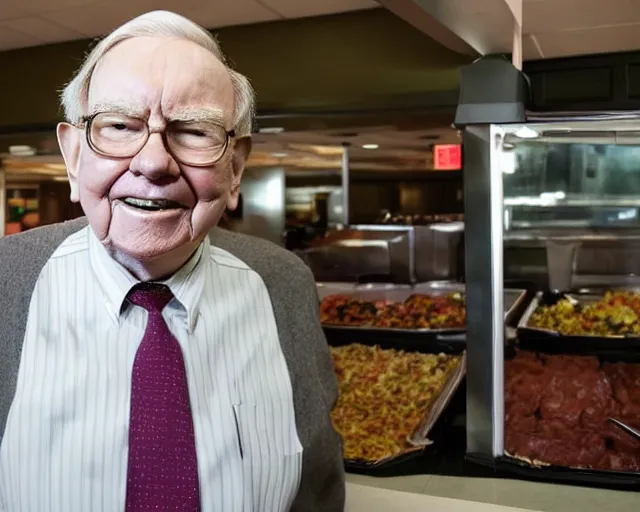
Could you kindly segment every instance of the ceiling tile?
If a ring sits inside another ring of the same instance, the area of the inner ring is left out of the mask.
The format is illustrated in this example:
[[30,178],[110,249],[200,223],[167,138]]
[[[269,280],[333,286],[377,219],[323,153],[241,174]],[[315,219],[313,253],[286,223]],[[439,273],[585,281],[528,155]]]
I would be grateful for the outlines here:
[[78,31],[90,37],[95,37],[103,35],[136,16],[152,10],[162,9],[169,10],[186,16],[209,29],[226,25],[250,23],[271,20],[275,17],[273,13],[253,0],[235,0],[231,2],[208,2],[203,5],[202,0],[133,0],[114,9],[111,0],[99,0],[88,5],[46,13],[42,17],[73,30]]
[[[307,2],[299,0],[236,0],[232,1],[212,0],[0,0],[0,20],[18,20],[8,28],[17,34],[22,33],[33,37],[24,37],[26,44],[35,44],[33,40],[51,42],[76,39],[80,37],[99,37],[136,16],[152,10],[163,9],[180,13],[209,28],[268,21],[285,17],[289,18],[302,17],[377,7],[375,0],[316,0]],[[5,36],[12,41],[20,39],[19,35]]]
[[185,15],[189,11],[202,7],[204,5],[221,8],[226,8],[226,4],[232,4],[236,3],[235,1],[231,2],[227,2],[212,0],[131,0],[133,4],[137,7],[140,13],[156,10],[166,10]]
[[104,35],[130,19],[149,10],[141,1],[121,2],[116,10],[111,1],[102,0],[86,5],[44,13],[41,17],[90,37],[95,37]]
[[186,15],[194,21],[207,28],[215,28],[233,25],[255,23],[274,20],[280,18],[277,13],[255,0],[235,0],[232,2],[210,2],[203,6],[201,1],[199,8],[187,10]]
[[27,35],[44,43],[52,43],[78,39],[84,37],[82,33],[64,27],[56,24],[50,21],[34,17],[26,17],[4,22],[1,25],[14,31]]
[[604,2],[589,1],[585,6],[585,0],[546,0],[525,3],[523,7],[524,30],[528,33],[555,32],[572,29],[581,29],[604,26],[640,22],[640,6],[637,0],[608,0]]
[[577,55],[637,50],[640,46],[640,24],[631,24],[623,26],[617,26],[552,33],[535,34],[546,58]]
[[535,60],[539,59],[544,58],[544,54],[542,56],[536,36],[529,34],[523,35],[522,44],[523,60]]
[[23,17],[28,15],[27,11],[20,7],[22,1],[18,0],[1,0],[0,5],[0,21],[8,20],[16,18]]
[[21,7],[25,10],[32,14],[40,14],[44,12],[59,10],[91,4],[94,0],[21,0]]
[[8,50],[12,49],[39,45],[40,41],[32,37],[9,29],[0,25],[0,50]]
[[287,18],[293,18],[306,17],[365,9],[379,7],[381,6],[374,0],[315,0],[311,1],[293,0],[262,0],[262,2],[272,8],[277,12]]

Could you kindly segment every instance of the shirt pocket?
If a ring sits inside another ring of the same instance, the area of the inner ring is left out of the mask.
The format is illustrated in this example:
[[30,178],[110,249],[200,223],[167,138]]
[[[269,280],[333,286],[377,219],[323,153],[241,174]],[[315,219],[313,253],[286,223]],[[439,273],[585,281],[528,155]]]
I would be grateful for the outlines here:
[[288,512],[299,488],[302,466],[302,458],[303,448],[298,437],[292,404],[277,406],[271,404],[251,403],[243,403],[233,406],[238,436],[238,448],[241,454],[244,486],[244,503],[243,512]]

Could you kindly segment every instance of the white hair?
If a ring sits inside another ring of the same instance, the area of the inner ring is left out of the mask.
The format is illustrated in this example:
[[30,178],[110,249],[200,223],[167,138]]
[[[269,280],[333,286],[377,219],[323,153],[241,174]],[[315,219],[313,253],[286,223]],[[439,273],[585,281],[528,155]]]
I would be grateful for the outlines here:
[[235,109],[232,128],[236,131],[238,137],[250,136],[255,106],[255,96],[252,86],[246,77],[230,68],[218,43],[212,34],[194,22],[180,15],[167,11],[153,11],[132,19],[113,31],[98,43],[86,57],[78,72],[62,91],[61,102],[67,121],[76,125],[80,124],[87,111],[89,86],[92,75],[98,63],[108,51],[123,41],[136,37],[163,37],[184,39],[195,43],[209,51],[227,67],[233,86],[235,97]]

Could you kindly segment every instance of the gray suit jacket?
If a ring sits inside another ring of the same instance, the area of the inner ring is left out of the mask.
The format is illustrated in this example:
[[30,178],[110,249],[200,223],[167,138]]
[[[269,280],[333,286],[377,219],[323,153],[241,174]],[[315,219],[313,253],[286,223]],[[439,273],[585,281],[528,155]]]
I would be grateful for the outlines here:
[[[292,510],[296,512],[338,512],[344,509],[344,473],[342,463],[341,443],[331,424],[329,414],[337,397],[337,385],[327,345],[318,319],[318,300],[312,273],[296,256],[268,242],[222,230],[214,230],[212,243],[241,259],[261,276],[270,294],[278,329],[281,345],[289,370],[294,392],[294,402],[298,432],[304,450],[301,486]],[[0,239],[0,437],[3,434],[9,409],[13,399],[31,296],[40,272],[56,248],[71,234],[86,226],[86,219],[36,229],[23,234]]]

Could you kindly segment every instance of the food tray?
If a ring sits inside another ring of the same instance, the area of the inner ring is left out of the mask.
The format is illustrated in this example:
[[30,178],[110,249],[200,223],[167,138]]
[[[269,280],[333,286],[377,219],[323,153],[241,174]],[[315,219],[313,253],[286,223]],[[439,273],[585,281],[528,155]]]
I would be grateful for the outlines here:
[[[384,343],[401,340],[408,342],[424,343],[429,340],[433,345],[434,351],[442,351],[446,352],[448,348],[457,347],[461,351],[466,344],[466,328],[419,329],[386,328],[322,324],[327,338],[349,342],[356,336],[361,340],[365,338],[374,343]],[[435,281],[413,285],[377,284],[358,285],[349,283],[317,283],[318,295],[321,300],[330,295],[339,294],[348,295],[357,300],[371,301],[386,300],[397,302],[402,302],[413,294],[421,294],[439,296],[456,293],[465,294],[465,287],[463,283]],[[505,289],[504,294],[505,322],[510,323],[515,323],[514,317],[526,298],[526,290],[520,289]]]
[[556,466],[545,466],[539,467],[533,466],[519,459],[513,458],[507,455],[493,459],[488,457],[471,454],[466,457],[472,462],[494,469],[499,476],[510,476],[528,480],[584,486],[636,491],[640,490],[640,474],[609,471],[597,471],[582,469],[574,469]]
[[392,349],[429,354],[444,352],[453,355],[461,355],[461,361],[457,368],[448,378],[441,393],[433,398],[424,417],[414,433],[407,441],[414,447],[399,454],[376,461],[368,461],[345,459],[344,464],[346,470],[360,473],[377,474],[384,472],[393,467],[397,467],[417,457],[428,455],[435,450],[435,442],[430,435],[435,429],[437,423],[441,423],[445,410],[458,389],[466,374],[466,352],[454,347],[441,351],[435,351],[425,347],[419,347],[401,342],[395,343],[374,343],[367,340],[353,339],[349,342],[329,341],[330,345],[335,347],[358,343],[367,346],[378,345],[383,349]]
[[[561,299],[564,295],[538,292],[534,297],[519,320],[517,334],[520,345],[525,349],[530,350],[543,351],[550,350],[554,352],[577,353],[583,354],[587,351],[611,351],[640,350],[640,337],[636,336],[612,335],[605,336],[589,335],[566,335],[548,329],[533,327],[529,327],[529,321],[534,312],[542,305],[549,305],[554,304]],[[607,290],[603,289],[584,289],[568,294],[583,305],[587,305],[601,300]],[[619,291],[640,291],[637,289],[615,289]]]
[[[495,459],[486,459],[479,457],[470,456],[469,460],[485,465],[491,465],[498,471],[502,471],[525,478],[542,481],[615,488],[640,490],[640,473],[609,470],[598,470],[568,467],[529,461],[523,458],[506,453],[502,456]],[[579,355],[596,357],[604,362],[626,362],[640,364],[640,353],[616,353],[612,352],[606,355],[597,350],[584,352]],[[508,348],[505,354],[505,359],[512,359],[516,353],[513,348]],[[545,350],[538,350],[537,353],[553,353]]]

